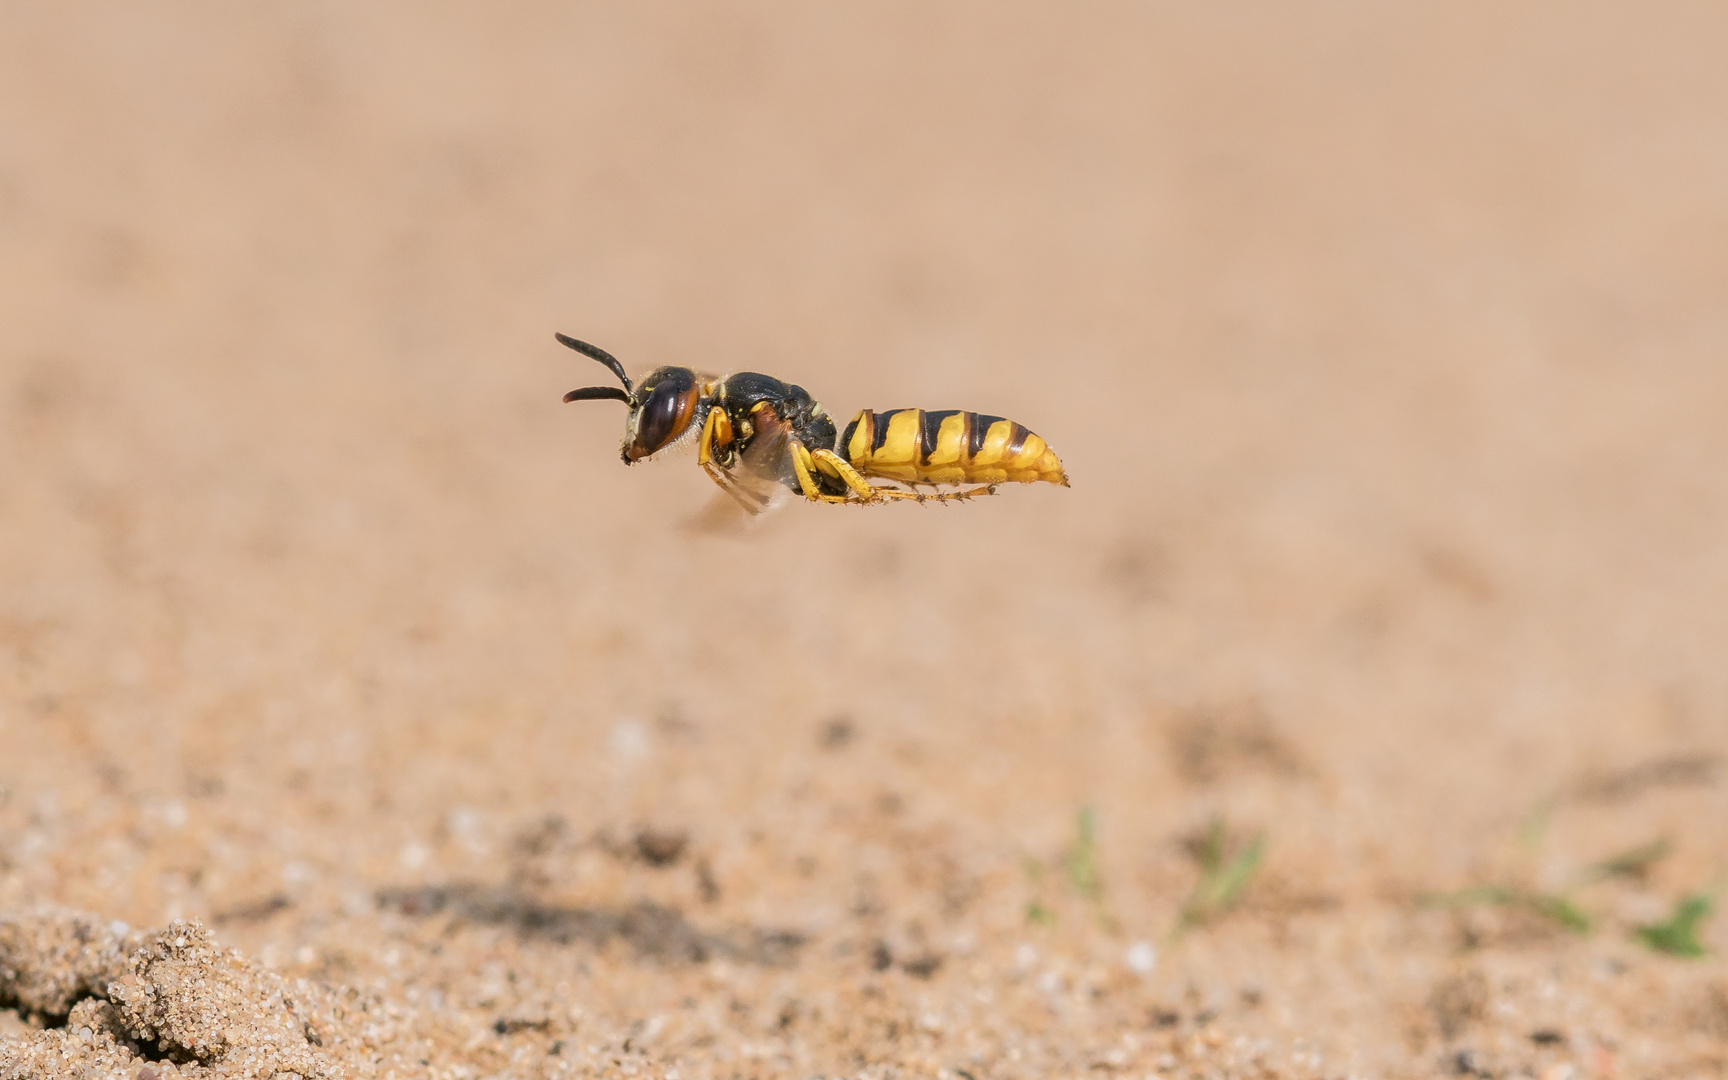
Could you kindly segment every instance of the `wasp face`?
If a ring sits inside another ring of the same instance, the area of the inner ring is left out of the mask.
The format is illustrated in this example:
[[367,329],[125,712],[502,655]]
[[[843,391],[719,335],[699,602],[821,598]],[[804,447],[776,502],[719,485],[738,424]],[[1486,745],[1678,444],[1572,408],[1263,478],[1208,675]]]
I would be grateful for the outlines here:
[[564,402],[583,400],[621,400],[630,407],[621,457],[626,464],[648,457],[676,441],[690,429],[701,395],[697,373],[685,368],[663,367],[652,371],[639,386],[633,385],[620,363],[608,353],[590,344],[557,333],[559,342],[607,366],[622,383],[622,387],[587,387],[574,390],[564,396]]
[[635,389],[622,452],[626,464],[648,457],[674,442],[690,428],[700,395],[694,371],[685,368],[666,367],[655,370]]

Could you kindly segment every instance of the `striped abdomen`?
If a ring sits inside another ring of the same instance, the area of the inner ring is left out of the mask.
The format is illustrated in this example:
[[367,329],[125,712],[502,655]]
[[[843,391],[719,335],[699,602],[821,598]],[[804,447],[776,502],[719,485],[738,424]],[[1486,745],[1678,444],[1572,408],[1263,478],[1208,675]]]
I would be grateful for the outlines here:
[[995,416],[952,410],[901,409],[880,413],[863,409],[843,431],[837,449],[861,474],[911,483],[946,484],[1044,481],[1069,486],[1060,460],[1043,439],[1013,421]]

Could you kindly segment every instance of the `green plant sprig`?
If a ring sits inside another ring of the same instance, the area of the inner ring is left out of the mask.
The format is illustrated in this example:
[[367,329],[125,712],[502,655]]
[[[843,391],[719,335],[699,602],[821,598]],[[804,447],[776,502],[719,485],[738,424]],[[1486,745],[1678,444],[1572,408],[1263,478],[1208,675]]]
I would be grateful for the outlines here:
[[1711,892],[1700,892],[1684,898],[1678,902],[1667,920],[1659,923],[1641,925],[1635,930],[1638,940],[1651,949],[1668,955],[1699,960],[1710,954],[1700,937],[1703,924],[1713,915],[1715,898]]
[[1223,817],[1214,817],[1200,842],[1196,854],[1201,874],[1166,940],[1173,941],[1192,928],[1211,922],[1233,907],[1261,867],[1267,848],[1267,838],[1264,832],[1257,834],[1235,854],[1230,853],[1230,832]]

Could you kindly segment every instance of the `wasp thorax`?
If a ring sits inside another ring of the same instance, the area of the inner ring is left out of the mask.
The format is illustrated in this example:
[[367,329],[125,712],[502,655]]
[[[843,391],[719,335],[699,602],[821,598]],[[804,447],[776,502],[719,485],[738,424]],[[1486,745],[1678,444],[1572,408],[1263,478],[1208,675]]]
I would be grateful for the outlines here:
[[650,456],[676,440],[689,429],[700,396],[694,371],[682,368],[660,368],[648,375],[635,390],[636,402],[631,414],[623,450],[624,460],[628,463]]

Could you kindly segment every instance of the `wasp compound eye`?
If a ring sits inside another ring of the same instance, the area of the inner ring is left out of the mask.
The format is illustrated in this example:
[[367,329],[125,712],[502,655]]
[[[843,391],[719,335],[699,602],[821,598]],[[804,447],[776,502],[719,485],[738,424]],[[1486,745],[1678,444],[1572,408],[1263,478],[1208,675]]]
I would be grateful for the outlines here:
[[637,460],[652,455],[683,434],[690,424],[698,397],[693,373],[679,368],[663,372],[660,378],[647,381],[638,392],[641,403],[635,426],[634,438],[626,453],[627,460]]

